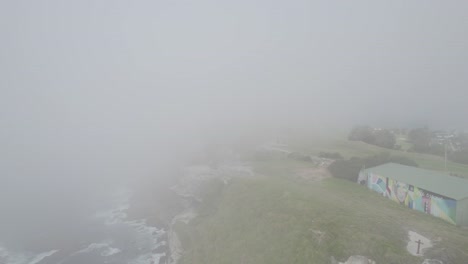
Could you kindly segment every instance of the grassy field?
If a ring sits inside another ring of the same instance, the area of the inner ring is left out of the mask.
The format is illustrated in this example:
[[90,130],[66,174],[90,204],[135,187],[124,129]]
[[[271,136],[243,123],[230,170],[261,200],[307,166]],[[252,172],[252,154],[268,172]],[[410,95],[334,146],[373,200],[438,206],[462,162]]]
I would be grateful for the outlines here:
[[396,135],[396,144],[400,146],[401,148],[401,150],[406,151],[412,148],[413,145],[409,142],[408,141],[407,137],[404,135]]
[[[439,156],[418,153],[387,149],[361,142],[344,140],[330,139],[324,139],[319,141],[310,141],[304,140],[293,142],[291,142],[291,149],[309,154],[316,155],[322,151],[329,152],[338,152],[346,158],[354,157],[363,157],[378,154],[384,152],[388,152],[394,155],[407,157],[413,159],[422,168],[443,171],[445,170],[445,165],[444,158]],[[461,164],[447,161],[447,169],[448,171],[464,177],[468,177],[468,165]]]
[[317,182],[309,182],[296,177],[297,171],[310,167],[310,163],[288,160],[252,161],[255,171],[263,176],[250,179],[236,179],[223,187],[223,191],[209,203],[213,205],[211,213],[201,215],[188,224],[179,223],[176,227],[186,252],[180,263],[186,264],[227,263],[245,264],[278,263],[330,263],[330,257],[334,256],[338,261],[343,261],[351,255],[363,255],[373,258],[378,264],[389,263],[420,264],[424,258],[410,256],[406,250],[407,231],[411,230],[437,241],[436,245],[427,255],[445,259],[446,263],[466,263],[468,259],[468,231],[451,225],[443,221],[403,207],[351,182],[332,178]]

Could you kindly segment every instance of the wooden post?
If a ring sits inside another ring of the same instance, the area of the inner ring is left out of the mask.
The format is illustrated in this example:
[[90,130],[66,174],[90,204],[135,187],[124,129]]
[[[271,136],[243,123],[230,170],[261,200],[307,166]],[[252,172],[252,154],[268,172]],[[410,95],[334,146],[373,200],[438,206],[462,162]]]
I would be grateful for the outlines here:
[[421,253],[420,252],[420,245],[424,243],[420,241],[422,240],[418,239],[420,240],[416,241],[417,245],[418,243],[417,254]]

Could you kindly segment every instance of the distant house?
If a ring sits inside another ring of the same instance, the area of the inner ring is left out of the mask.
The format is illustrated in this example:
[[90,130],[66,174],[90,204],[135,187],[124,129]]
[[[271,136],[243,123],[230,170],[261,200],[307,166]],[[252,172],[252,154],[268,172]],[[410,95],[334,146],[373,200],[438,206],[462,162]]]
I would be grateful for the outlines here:
[[468,180],[448,175],[441,172],[432,171],[393,163],[389,163],[374,167],[362,170],[359,174],[358,182],[366,184],[368,188],[381,194],[387,198],[411,208],[443,219],[453,224],[463,226],[468,226]]

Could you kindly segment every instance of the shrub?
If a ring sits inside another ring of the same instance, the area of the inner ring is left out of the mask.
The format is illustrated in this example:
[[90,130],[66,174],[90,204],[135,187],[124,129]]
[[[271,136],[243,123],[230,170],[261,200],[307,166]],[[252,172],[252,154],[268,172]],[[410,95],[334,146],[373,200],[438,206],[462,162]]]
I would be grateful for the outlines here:
[[413,160],[409,158],[400,156],[392,156],[388,153],[381,153],[376,155],[365,158],[353,157],[348,160],[338,160],[331,164],[328,169],[333,176],[339,178],[346,179],[351,181],[356,182],[358,178],[359,171],[364,168],[368,168],[378,166],[387,163],[391,162],[400,164],[410,166],[418,167],[418,164]]
[[363,167],[363,165],[359,159],[359,161],[349,159],[351,160],[338,160],[332,163],[328,168],[329,172],[335,177],[349,180],[355,182],[357,181],[359,172]]

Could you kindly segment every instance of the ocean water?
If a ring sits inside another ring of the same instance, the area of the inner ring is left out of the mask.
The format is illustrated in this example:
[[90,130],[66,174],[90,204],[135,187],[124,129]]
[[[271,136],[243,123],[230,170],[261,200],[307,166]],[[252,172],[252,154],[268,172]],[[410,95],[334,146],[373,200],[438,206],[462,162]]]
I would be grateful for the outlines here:
[[[153,264],[165,263],[166,259],[165,254],[166,234],[164,229],[148,225],[145,219],[129,219],[126,212],[130,205],[131,191],[122,189],[104,196],[93,210],[85,210],[74,216],[66,218],[69,223],[59,223],[51,220],[41,225],[37,225],[33,228],[20,230],[25,223],[32,223],[41,216],[29,216],[28,221],[19,221],[17,225],[11,225],[22,237],[8,240],[8,236],[0,237],[0,264],[81,264],[85,263],[90,264],[106,263]],[[42,232],[40,238],[31,239],[39,236],[32,232]],[[52,218],[53,214],[43,218],[45,219]],[[11,230],[10,234],[15,234],[15,230]],[[53,229],[55,224],[57,227],[57,231]]]

